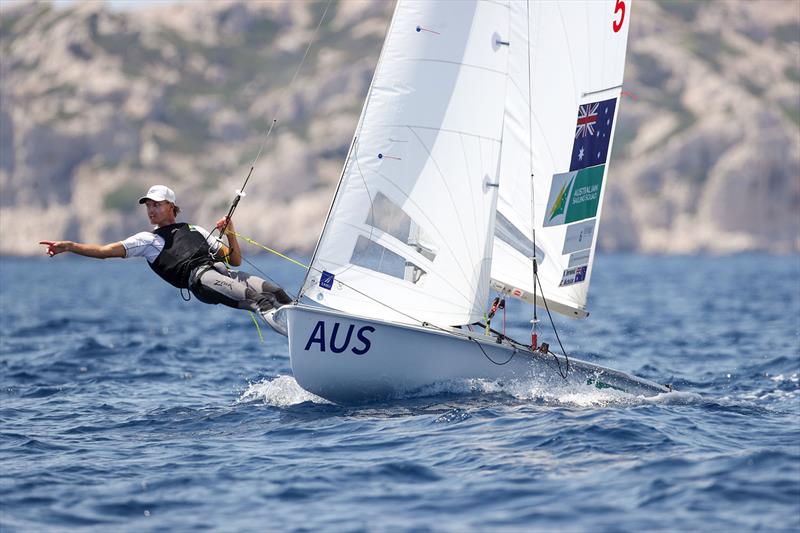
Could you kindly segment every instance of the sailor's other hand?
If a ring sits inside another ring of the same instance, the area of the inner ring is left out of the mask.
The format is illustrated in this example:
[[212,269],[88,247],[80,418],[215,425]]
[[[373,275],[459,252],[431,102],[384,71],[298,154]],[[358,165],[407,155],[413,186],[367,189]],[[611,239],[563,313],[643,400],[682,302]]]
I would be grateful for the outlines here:
[[232,219],[229,217],[223,217],[216,222],[215,226],[218,230],[222,231],[223,227],[227,228],[226,229],[226,233],[231,233],[235,231]]
[[51,257],[57,254],[69,251],[72,244],[72,241],[41,241],[38,243],[47,246],[46,254]]

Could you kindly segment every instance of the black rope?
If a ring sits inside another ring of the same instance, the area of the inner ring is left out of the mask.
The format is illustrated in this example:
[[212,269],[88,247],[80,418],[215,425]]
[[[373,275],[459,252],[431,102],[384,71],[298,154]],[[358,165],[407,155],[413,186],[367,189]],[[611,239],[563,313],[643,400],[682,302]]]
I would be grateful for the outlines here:
[[[505,341],[522,351],[532,352],[530,346],[522,342],[516,340],[490,327],[489,331],[495,335],[498,343]],[[471,324],[482,329],[486,329],[486,325],[480,322],[476,322]]]
[[566,380],[570,370],[569,358],[566,351],[563,346],[555,324],[548,306],[547,300],[544,296],[544,292],[541,286],[541,281],[536,277],[543,294],[543,299],[548,316],[553,330],[566,361],[566,372],[562,372],[560,362],[557,356],[547,348],[547,353],[551,353],[554,357],[558,365],[558,369],[559,373],[564,380]]
[[482,352],[485,357],[492,363],[498,366],[502,366],[507,364],[513,359],[517,352],[517,348],[515,346],[512,352],[508,359],[501,363],[494,360],[489,356],[483,348],[480,342],[475,339],[471,337],[467,337],[472,341],[476,343]]

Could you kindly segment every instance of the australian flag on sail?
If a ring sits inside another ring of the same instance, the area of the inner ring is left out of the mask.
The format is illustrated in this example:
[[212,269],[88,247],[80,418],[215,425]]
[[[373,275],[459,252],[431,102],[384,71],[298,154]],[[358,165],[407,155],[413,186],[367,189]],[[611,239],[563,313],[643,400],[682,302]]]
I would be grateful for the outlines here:
[[613,98],[605,101],[584,104],[579,106],[571,161],[570,171],[577,170],[606,163],[613,124],[614,115],[617,99]]

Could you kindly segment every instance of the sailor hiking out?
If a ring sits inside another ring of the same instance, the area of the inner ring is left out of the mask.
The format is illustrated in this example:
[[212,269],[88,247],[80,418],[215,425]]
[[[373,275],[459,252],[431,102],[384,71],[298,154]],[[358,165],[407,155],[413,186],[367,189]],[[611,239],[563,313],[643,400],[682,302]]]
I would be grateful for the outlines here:
[[229,269],[228,265],[241,266],[242,256],[231,218],[224,217],[217,221],[215,227],[226,234],[228,245],[223,244],[202,227],[175,221],[180,209],[176,204],[175,192],[163,185],[153,185],[146,195],[139,199],[139,204],[145,204],[149,221],[157,227],[152,231],[140,232],[121,241],[102,245],[64,241],[39,241],[47,247],[46,253],[51,257],[62,252],[69,252],[88,257],[103,259],[117,257],[122,258],[145,257],[151,269],[163,279],[175,287],[188,290],[200,301],[209,304],[220,304],[263,314],[272,309],[292,301],[283,289],[260,278],[241,271]]

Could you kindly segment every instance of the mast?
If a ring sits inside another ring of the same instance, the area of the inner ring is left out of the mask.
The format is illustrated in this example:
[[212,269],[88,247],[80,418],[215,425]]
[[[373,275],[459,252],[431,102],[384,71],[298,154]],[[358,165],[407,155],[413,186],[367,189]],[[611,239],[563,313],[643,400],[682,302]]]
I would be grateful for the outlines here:
[[[530,212],[531,238],[533,245],[534,252],[536,250],[535,207],[535,193],[533,167],[533,140],[532,136],[533,126],[533,117],[531,97],[531,59],[530,55],[531,51],[530,32],[530,0],[526,0],[526,18],[527,36],[526,43],[528,82],[527,88],[528,104],[528,137],[529,147],[528,151],[529,159],[530,195]],[[533,318],[531,322],[531,348],[535,350],[538,345],[537,326],[538,321],[537,312],[537,282],[538,272],[536,254],[531,254],[532,270],[533,300],[531,303],[533,310]]]

